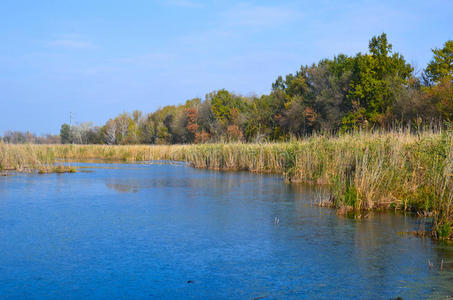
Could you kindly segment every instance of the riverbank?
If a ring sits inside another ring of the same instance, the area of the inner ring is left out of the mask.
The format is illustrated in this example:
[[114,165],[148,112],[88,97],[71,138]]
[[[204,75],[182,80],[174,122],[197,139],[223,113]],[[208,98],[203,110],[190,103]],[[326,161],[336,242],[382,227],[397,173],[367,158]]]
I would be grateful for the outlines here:
[[433,218],[433,237],[440,239],[453,239],[453,133],[420,133],[416,135],[402,132],[394,133],[365,133],[347,134],[335,137],[316,136],[294,142],[253,144],[230,143],[224,144],[107,146],[109,145],[10,145],[0,144],[0,169],[12,168],[19,171],[42,168],[52,168],[56,158],[69,159],[103,159],[128,161],[171,160],[186,161],[195,167],[222,170],[246,170],[250,171],[282,174],[287,181],[320,184],[327,184],[330,188],[331,196],[322,204],[339,208],[358,211],[391,209],[413,211]]

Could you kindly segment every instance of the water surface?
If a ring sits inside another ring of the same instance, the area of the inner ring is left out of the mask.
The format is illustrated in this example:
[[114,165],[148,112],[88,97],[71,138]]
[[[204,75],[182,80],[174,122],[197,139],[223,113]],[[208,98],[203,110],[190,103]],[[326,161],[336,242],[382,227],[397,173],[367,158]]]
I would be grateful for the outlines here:
[[[334,210],[311,205],[318,195],[315,188],[285,184],[279,176],[253,174],[242,172],[219,172],[195,169],[179,164],[112,164],[78,163],[80,172],[74,174],[20,175],[0,177],[0,298],[16,299],[33,298],[75,299],[82,298],[139,298],[284,299],[330,299],[335,298],[386,299],[399,296],[405,299],[440,298],[453,295],[453,246],[425,239],[398,235],[397,232],[418,230],[417,218],[408,215],[378,214],[364,220],[356,220],[339,217]],[[428,259],[434,264],[432,270],[428,266]],[[439,267],[443,259],[443,271]]]

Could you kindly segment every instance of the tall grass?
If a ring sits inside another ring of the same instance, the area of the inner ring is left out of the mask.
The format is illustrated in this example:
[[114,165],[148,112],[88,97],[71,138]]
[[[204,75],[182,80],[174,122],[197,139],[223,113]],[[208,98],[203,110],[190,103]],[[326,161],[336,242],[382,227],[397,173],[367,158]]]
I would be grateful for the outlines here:
[[59,165],[55,165],[55,158],[54,151],[48,147],[41,147],[34,145],[17,145],[7,144],[0,142],[0,171],[4,172],[5,171],[12,170],[20,172],[37,172],[41,173],[64,172],[74,172],[72,168]]
[[188,161],[193,167],[223,170],[246,170],[250,171],[283,174],[287,181],[324,184],[330,188],[329,206],[358,211],[384,209],[408,210],[432,217],[433,221],[433,236],[440,239],[453,239],[453,136],[451,132],[431,133],[425,132],[414,135],[406,132],[378,133],[361,132],[332,137],[315,136],[301,140],[283,143],[244,144],[240,143],[187,145],[123,146],[89,145],[31,145],[17,146],[0,144],[0,169],[6,166],[16,166],[17,170],[50,164],[55,158],[72,159],[105,159],[129,161],[162,160]]

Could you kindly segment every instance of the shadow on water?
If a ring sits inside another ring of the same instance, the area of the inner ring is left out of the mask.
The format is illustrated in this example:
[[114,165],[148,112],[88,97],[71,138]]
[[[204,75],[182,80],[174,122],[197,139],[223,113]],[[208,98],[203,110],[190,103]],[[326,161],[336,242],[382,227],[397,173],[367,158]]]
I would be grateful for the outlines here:
[[169,164],[110,164],[97,163],[71,163],[78,168],[95,172],[42,176],[22,175],[0,178],[0,237],[4,242],[0,244],[0,295],[12,297],[35,297],[60,298],[70,294],[75,297],[140,298],[148,297],[197,298],[313,298],[320,299],[343,298],[373,299],[408,298],[442,298],[453,295],[453,246],[397,232],[418,230],[417,217],[395,213],[374,213],[363,219],[352,219],[338,216],[335,209],[317,207],[316,203],[323,188],[284,183],[280,176],[234,172],[222,172],[198,169]]

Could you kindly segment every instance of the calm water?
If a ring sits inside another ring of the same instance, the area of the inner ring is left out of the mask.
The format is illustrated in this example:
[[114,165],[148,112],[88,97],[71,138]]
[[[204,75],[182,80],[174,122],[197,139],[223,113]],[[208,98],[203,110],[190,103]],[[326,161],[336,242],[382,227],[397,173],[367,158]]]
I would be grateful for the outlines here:
[[[417,219],[410,216],[379,214],[362,221],[337,217],[334,210],[312,206],[311,202],[316,199],[316,191],[307,187],[286,185],[279,176],[200,170],[178,165],[104,164],[79,164],[85,171],[72,174],[30,175],[19,174],[0,178],[0,298],[22,299],[27,298],[75,299],[80,298],[175,298],[284,299],[288,298],[329,299],[336,298],[385,299],[400,296],[405,299],[440,298],[453,294],[453,246],[396,234],[418,228]],[[434,265],[433,269],[428,268],[428,258]],[[444,271],[438,270],[443,258]],[[275,216],[281,221],[274,225]]]

